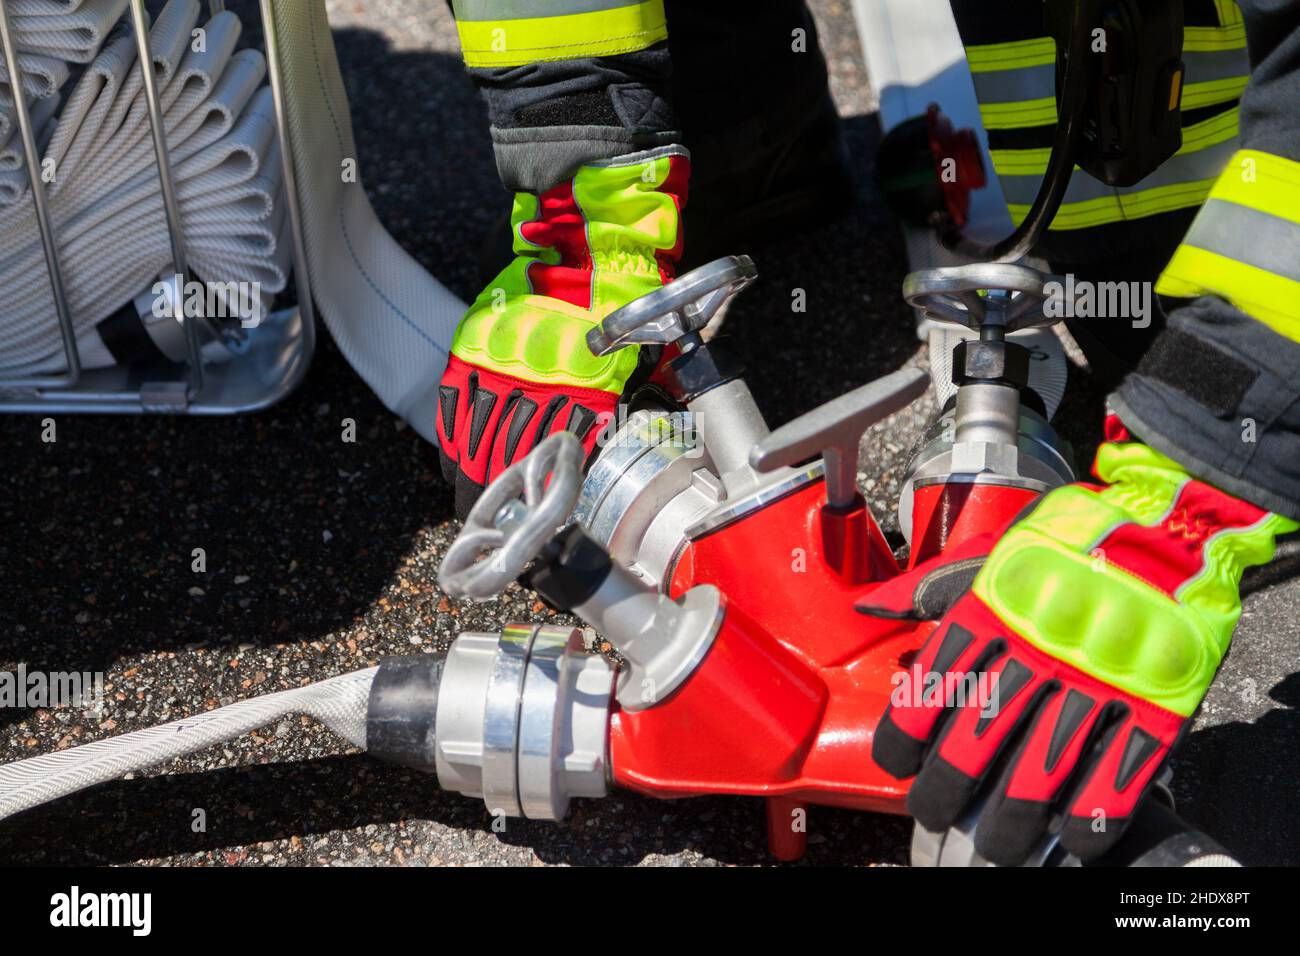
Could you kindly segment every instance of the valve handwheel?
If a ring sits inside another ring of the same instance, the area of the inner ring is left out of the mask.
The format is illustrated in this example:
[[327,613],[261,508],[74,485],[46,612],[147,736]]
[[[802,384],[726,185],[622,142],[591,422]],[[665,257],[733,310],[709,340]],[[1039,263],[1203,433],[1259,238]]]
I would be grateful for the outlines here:
[[977,331],[987,326],[1001,327],[1005,333],[1055,324],[1060,319],[1044,315],[1044,305],[1051,296],[1045,287],[1054,280],[1064,286],[1064,279],[1024,265],[1004,263],[975,263],[967,265],[920,270],[906,276],[903,285],[903,295],[907,302],[933,320],[963,325]]
[[569,518],[580,494],[585,453],[581,442],[568,431],[554,433],[520,461],[509,467],[490,483],[467,516],[462,531],[450,547],[439,570],[438,581],[443,591],[454,597],[486,601],[500,594],[525,568]]
[[600,326],[587,332],[587,345],[594,355],[601,356],[633,344],[667,344],[703,329],[726,301],[752,283],[758,274],[749,256],[731,256],[721,258],[691,271],[660,288],[631,302],[607,316]]

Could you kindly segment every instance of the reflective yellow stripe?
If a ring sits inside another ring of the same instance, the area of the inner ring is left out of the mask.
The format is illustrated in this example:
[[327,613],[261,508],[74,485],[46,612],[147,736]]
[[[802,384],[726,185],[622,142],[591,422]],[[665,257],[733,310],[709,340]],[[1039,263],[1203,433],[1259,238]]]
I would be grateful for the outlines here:
[[[1204,200],[1215,180],[1223,156],[1238,133],[1239,114],[1236,108],[1184,128],[1180,157],[1219,145],[1218,156],[1185,173],[1203,175],[1185,181],[1161,185],[1063,203],[1050,228],[1057,230],[1079,229],[1196,206]],[[966,48],[968,62],[978,90],[983,90],[986,100],[1001,95],[1003,102],[980,102],[981,120],[986,130],[1011,130],[1055,125],[1057,119],[1055,95],[1007,102],[1007,93],[1033,94],[1050,81],[1050,72],[1042,69],[1055,63],[1055,43],[1049,37],[999,44],[974,45]],[[1234,3],[1219,5],[1220,26],[1184,27],[1184,49],[1198,55],[1192,75],[1222,74],[1237,69],[1231,51],[1245,49],[1244,25]],[[1248,80],[1247,75],[1221,77],[1183,85],[1180,105],[1186,110],[1228,103],[1238,99]],[[1046,171],[1050,148],[1018,150],[996,149],[989,152],[995,172],[1002,177],[1040,176]],[[1007,206],[1014,222],[1022,221],[1030,206],[1010,201]],[[1020,200],[1024,189],[1012,189],[1007,195]],[[998,73],[1005,73],[1008,79],[989,80]]]
[[1264,270],[1209,251],[1183,245],[1178,248],[1156,284],[1156,293],[1183,298],[1193,298],[1204,295],[1217,295],[1287,338],[1300,342],[1300,283]]
[[[1234,108],[1211,118],[1184,128],[1182,132],[1182,145],[1176,155],[1187,154],[1231,139],[1239,134],[1239,108]],[[1040,175],[1045,174],[1051,152],[1050,148],[1028,149],[991,149],[989,153],[996,173],[1000,175]]]
[[470,67],[516,66],[536,62],[620,54],[641,50],[668,38],[662,0],[649,0],[610,9],[564,15],[510,20],[456,21],[465,64]]
[[[985,129],[1015,129],[1055,124],[1057,118],[1055,96],[1017,102],[984,104],[979,105],[981,118]],[[1247,76],[1184,85],[1181,108],[1187,110],[1238,100],[1248,81]]]
[[1239,23],[1234,25],[1217,27],[1211,26],[1197,27],[1193,26],[1185,27],[1183,52],[1205,52],[1238,49],[1245,47],[1246,41],[1244,24]]
[[996,44],[974,45],[965,48],[969,69],[974,73],[1055,64],[1055,43],[1051,37]]
[[[969,68],[972,73],[978,73],[1055,64],[1055,43],[1051,37],[996,44],[972,45],[965,48]],[[1183,52],[1209,52],[1244,48],[1246,44],[1244,24],[1238,13],[1236,21],[1228,21],[1222,26],[1188,26],[1184,28]],[[1228,4],[1235,10],[1235,4]]]
[[[1054,84],[1050,72],[1043,69],[1055,64],[1055,43],[1050,37],[997,44],[973,45],[966,48],[967,61],[975,82],[983,125],[988,130],[1015,129],[1051,125],[1057,122]],[[1189,54],[1187,72],[1192,78],[1222,68],[1222,54],[1245,50],[1244,24],[1238,22],[1227,26],[1186,27],[1184,31],[1184,53]],[[1239,97],[1247,82],[1245,56],[1242,52],[1242,75],[1188,82],[1185,77],[1180,101],[1182,108],[1188,110],[1230,102]],[[1019,84],[991,84],[986,80],[1001,72],[1013,77],[1016,71],[1022,71]],[[1005,96],[991,96],[989,89],[1024,91],[1031,99],[1010,99]],[[1053,94],[1032,98],[1035,92]]]
[[[1127,219],[1135,219],[1183,208],[1201,205],[1214,182],[1213,178],[1194,182],[1173,184],[1127,195],[1111,195],[1076,203],[1063,204],[1050,226],[1054,230],[1065,230],[1087,228]],[[1008,210],[1014,223],[1018,225],[1029,212],[1029,204],[1008,204]]]
[[986,130],[1030,127],[1055,124],[1057,118],[1055,96],[1010,103],[980,104],[980,112],[983,125]]
[[[1000,176],[1027,175],[1041,175],[1045,174],[1051,152],[1051,148],[1035,148],[1031,149],[990,149],[989,153],[995,172]],[[1074,170],[1079,171],[1077,165]]]
[[1232,0],[1214,0],[1217,10],[1220,23],[1226,26],[1243,22],[1241,13],[1237,3]]
[[1133,194],[1118,196],[1121,210],[1125,219],[1141,218],[1179,209],[1198,206],[1204,201],[1214,182],[1213,177],[1202,180],[1175,184]]
[[1300,224],[1300,163],[1256,150],[1244,149],[1238,151],[1215,183],[1210,195],[1214,198],[1234,203]]
[[1190,110],[1210,105],[1214,105],[1239,99],[1248,81],[1248,75],[1218,80],[1187,84],[1184,88],[1181,106],[1182,110]]
[[[1255,150],[1239,150],[1212,186],[1207,204],[1160,277],[1156,287],[1158,293],[1186,298],[1215,294],[1289,339],[1300,342],[1300,163]],[[1250,262],[1267,264],[1271,269]]]
[[1234,138],[1239,133],[1239,108],[1235,107],[1229,110],[1201,122],[1184,127],[1182,131],[1182,144],[1178,152],[1180,154],[1198,150]]

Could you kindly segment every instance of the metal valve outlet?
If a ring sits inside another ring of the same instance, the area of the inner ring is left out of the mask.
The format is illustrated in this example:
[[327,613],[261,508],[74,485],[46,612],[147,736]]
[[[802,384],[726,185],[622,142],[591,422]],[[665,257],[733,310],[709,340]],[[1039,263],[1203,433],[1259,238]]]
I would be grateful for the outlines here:
[[434,767],[441,788],[481,798],[492,815],[558,820],[566,814],[570,797],[601,797],[608,793],[607,743],[615,670],[605,657],[586,652],[578,628],[511,623],[501,633],[469,632],[460,634],[447,652],[438,686],[435,718]]
[[569,518],[581,489],[584,454],[580,441],[562,431],[549,437],[522,460],[509,467],[490,483],[467,516],[463,528],[447,552],[439,571],[438,582],[442,590],[453,597],[485,601],[493,599],[515,580]]
[[491,482],[466,519],[464,529],[449,549],[439,572],[439,585],[451,596],[485,601],[497,595],[530,568],[527,582],[555,607],[578,615],[614,645],[626,662],[618,674],[618,699],[625,709],[633,710],[651,706],[670,695],[699,665],[722,624],[723,602],[718,589],[702,584],[673,600],[610,558],[609,553],[575,524],[565,524],[578,498],[582,455],[582,444],[569,432],[556,432]]
[[1023,346],[1006,338],[1012,332],[1049,326],[1059,321],[1043,312],[1049,296],[1045,286],[1058,278],[1023,265],[1003,263],[977,263],[962,266],[930,269],[909,274],[902,285],[905,300],[932,320],[963,326],[976,332],[979,338],[958,343],[953,353],[952,379],[956,387],[955,400],[931,427],[919,452],[914,456],[898,503],[900,527],[910,539],[915,488],[933,484],[995,484],[1042,492],[1076,479],[1070,452],[1048,423],[1042,405],[1028,388],[1030,355]]
[[588,334],[588,346],[598,355],[633,344],[669,345],[674,350],[654,380],[685,410],[670,410],[656,403],[635,410],[602,448],[584,483],[575,516],[592,537],[608,549],[615,560],[650,587],[665,588],[667,574],[685,542],[685,531],[726,502],[735,502],[766,481],[748,465],[749,448],[769,432],[736,366],[724,351],[704,342],[701,332],[731,298],[750,285],[758,273],[748,256],[720,258],[617,310]]
[[742,377],[740,368],[724,352],[704,342],[701,331],[732,297],[750,285],[758,273],[748,256],[723,257],[688,273],[610,314],[587,338],[589,348],[598,356],[634,344],[673,345],[679,353],[664,364],[663,375],[673,398],[683,403],[693,416],[693,423],[731,499],[752,490],[761,480],[748,463],[749,449],[769,431]]
[[[562,819],[572,796],[596,797],[607,794],[606,743],[615,672],[608,659],[585,652],[580,631],[573,628],[510,624],[500,633],[461,633],[446,655],[437,697],[435,763],[440,786],[466,795],[482,797],[490,813],[544,819]],[[580,489],[584,451],[578,439],[562,431],[552,435],[489,484],[466,519],[465,526],[446,554],[438,576],[440,588],[453,597],[487,600],[501,593],[541,554],[569,518]]]
[[723,605],[718,589],[700,585],[674,601],[618,565],[568,517],[578,497],[584,449],[569,432],[557,432],[487,486],[439,568],[439,585],[453,597],[485,600],[497,595],[529,568],[529,583],[555,606],[578,614],[617,647],[625,663],[617,668],[604,656],[587,652],[578,629],[524,624],[509,624],[500,634],[463,633],[453,643],[443,663],[437,694],[433,761],[441,787],[481,798],[493,814],[559,820],[573,796],[602,797],[608,790],[607,737],[614,696],[626,711],[651,706],[671,695],[702,661],[722,625]]
[[676,397],[686,403],[686,413],[636,412],[597,458],[585,482],[576,512],[577,519],[624,565],[649,584],[661,586],[686,541],[722,527],[826,475],[827,502],[834,508],[849,508],[859,500],[855,481],[859,440],[869,426],[906,405],[926,390],[927,376],[919,369],[903,369],[828,403],[770,433],[744,381],[717,348],[703,341],[700,332],[727,300],[752,282],[757,272],[747,256],[719,259],[616,311],[587,336],[590,347],[601,352],[633,343],[675,344],[682,352],[668,363],[668,377]]

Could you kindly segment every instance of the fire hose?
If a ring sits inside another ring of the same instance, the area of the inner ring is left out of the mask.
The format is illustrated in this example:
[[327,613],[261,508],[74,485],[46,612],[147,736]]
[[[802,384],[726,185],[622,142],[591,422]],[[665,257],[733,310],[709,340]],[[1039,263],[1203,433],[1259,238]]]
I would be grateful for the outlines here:
[[[149,32],[192,266],[210,282],[240,282],[268,297],[286,286],[288,253],[282,204],[277,201],[282,186],[269,88],[263,87],[266,63],[256,50],[235,51],[241,24],[231,12],[218,13],[203,25],[204,43],[196,50],[190,32],[199,24],[199,0],[171,0]],[[132,34],[121,28],[113,32],[70,93],[45,142],[43,161],[53,172],[46,191],[61,249],[67,295],[86,367],[110,365],[117,361],[97,326],[120,305],[149,288],[166,271],[172,254],[162,222],[162,205]],[[24,194],[0,207],[0,234],[7,238],[0,273],[7,297],[0,318],[0,353],[7,368],[33,373],[62,367],[62,346],[57,327],[49,321],[49,286],[36,217]],[[27,171],[17,171],[25,193]]]
[[[54,96],[70,76],[68,63],[63,60],[32,54],[20,49],[16,52],[21,88],[28,101]],[[0,63],[0,108],[11,109],[14,103],[14,87],[5,64]],[[8,143],[16,130],[12,117],[5,112],[0,114],[0,143]]]
[[228,741],[293,713],[309,714],[358,747],[365,747],[365,711],[376,668],[370,668],[305,686],[241,701],[190,717],[70,749],[0,766],[0,819],[82,789],[120,777],[127,772],[142,770],[166,760]]
[[[853,610],[853,598],[901,571],[855,484],[858,444],[865,429],[913,401],[929,384],[920,369],[903,368],[771,431],[760,416],[737,366],[701,334],[709,319],[756,275],[751,261],[739,256],[702,267],[612,314],[587,339],[593,353],[650,341],[672,347],[655,387],[685,412],[641,409],[616,431],[584,478],[582,445],[567,432],[553,435],[488,485],[443,561],[438,584],[449,596],[487,601],[518,578],[555,609],[576,614],[611,644],[618,658],[588,651],[577,627],[511,624],[500,633],[461,633],[446,653],[386,658],[374,669],[213,711],[202,716],[0,767],[0,817],[262,724],[293,708],[309,711],[377,758],[428,772],[441,788],[481,799],[492,815],[562,820],[573,798],[601,798],[617,787],[658,798],[727,794],[764,798],[770,849],[781,860],[802,855],[811,804],[902,814],[907,786],[870,761],[872,735],[899,673],[934,623],[865,618]],[[959,347],[952,363],[958,392],[912,460],[898,508],[911,530],[911,564],[982,534],[1000,533],[1037,494],[1074,480],[1069,455],[1046,421],[1021,401],[1029,359],[1006,333],[1052,323],[1042,312],[1047,276],[1022,266],[992,264],[915,272],[904,283],[904,297],[934,318],[975,329],[978,344]],[[1108,864],[1224,866],[1231,858],[1156,800],[1147,800]],[[976,865],[973,814],[946,833],[916,832],[912,850],[916,865]],[[1030,860],[1036,866],[1078,865],[1048,837]]]
[[32,54],[75,63],[87,63],[93,58],[111,29],[126,9],[126,0],[17,0],[13,7],[14,29],[23,48]]
[[[0,204],[8,205],[20,194],[26,185],[25,174],[17,174],[23,163],[23,148],[16,129],[11,130],[12,122],[3,107],[7,105],[0,97],[0,144],[0,187]],[[45,131],[56,110],[57,102],[53,97],[47,96],[35,101],[30,107],[34,127],[42,132],[42,139],[46,139]]]
[[[385,404],[429,441],[435,441],[436,388],[464,305],[397,244],[379,222],[363,190],[349,109],[323,1],[266,4],[268,47],[279,62],[312,296],[340,351]],[[126,302],[132,321],[137,313],[153,343],[172,359],[183,355],[183,339],[173,321],[149,323],[153,285],[171,262],[132,37],[113,30],[55,118],[50,96],[67,78],[67,63],[22,45],[33,41],[41,51],[70,50],[65,32],[28,30],[31,11],[92,11],[120,10],[124,0],[14,0],[20,70],[42,138],[44,156],[55,161],[56,176],[48,188],[84,367],[112,364],[119,359],[104,343],[99,324]],[[233,14],[222,11],[205,24],[206,53],[191,49],[191,31],[198,21],[199,0],[171,0],[150,31],[184,231],[195,275],[213,285],[257,282],[265,298],[284,288],[290,250],[270,92],[260,86],[267,66],[256,50],[233,50],[240,28]],[[0,308],[0,367],[22,373],[60,367],[62,349],[57,325],[49,320],[48,284],[36,224],[25,202],[6,203],[6,196],[27,188],[16,132],[0,125],[0,279],[8,296]],[[178,293],[172,285],[161,293],[171,305]],[[74,30],[82,51],[91,34]]]
[[[11,117],[1,110],[13,106],[14,86],[20,86],[28,98],[40,103],[54,96],[70,76],[69,64],[85,64],[93,60],[112,27],[124,11],[127,0],[15,0],[12,4],[13,28],[17,42],[16,58],[19,66],[19,84],[13,83],[4,64],[0,62],[0,146],[14,156],[21,156],[21,147],[9,142],[14,129]],[[3,159],[4,153],[0,151],[0,169],[4,169]]]
[[357,166],[358,155],[345,93],[323,0],[270,4],[279,45],[285,96],[312,289],[323,319],[347,360],[389,409],[407,421],[423,438],[436,443],[436,388],[446,364],[454,330],[466,306],[423,268],[381,227],[358,176],[346,178],[340,174],[345,165]]

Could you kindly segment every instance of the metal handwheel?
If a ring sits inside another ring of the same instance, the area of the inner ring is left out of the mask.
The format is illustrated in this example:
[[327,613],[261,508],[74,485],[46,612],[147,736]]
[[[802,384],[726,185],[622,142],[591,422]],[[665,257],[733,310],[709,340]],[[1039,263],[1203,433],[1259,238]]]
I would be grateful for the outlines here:
[[907,302],[933,320],[963,325],[977,331],[986,326],[1000,326],[1006,333],[1055,324],[1060,319],[1043,314],[1044,305],[1051,296],[1045,286],[1054,281],[1064,284],[1064,279],[1023,265],[999,263],[975,263],[969,265],[921,270],[909,274],[903,282],[903,295]]
[[498,595],[521,573],[571,515],[581,489],[584,452],[581,442],[568,431],[552,434],[523,459],[508,468],[490,483],[466,518],[463,529],[446,553],[437,578],[442,590],[454,597],[486,601]]
[[639,298],[612,313],[597,327],[588,332],[587,344],[593,354],[601,356],[633,344],[665,344],[703,329],[726,301],[752,283],[758,274],[749,256],[732,256],[717,259],[678,278],[657,290]]

